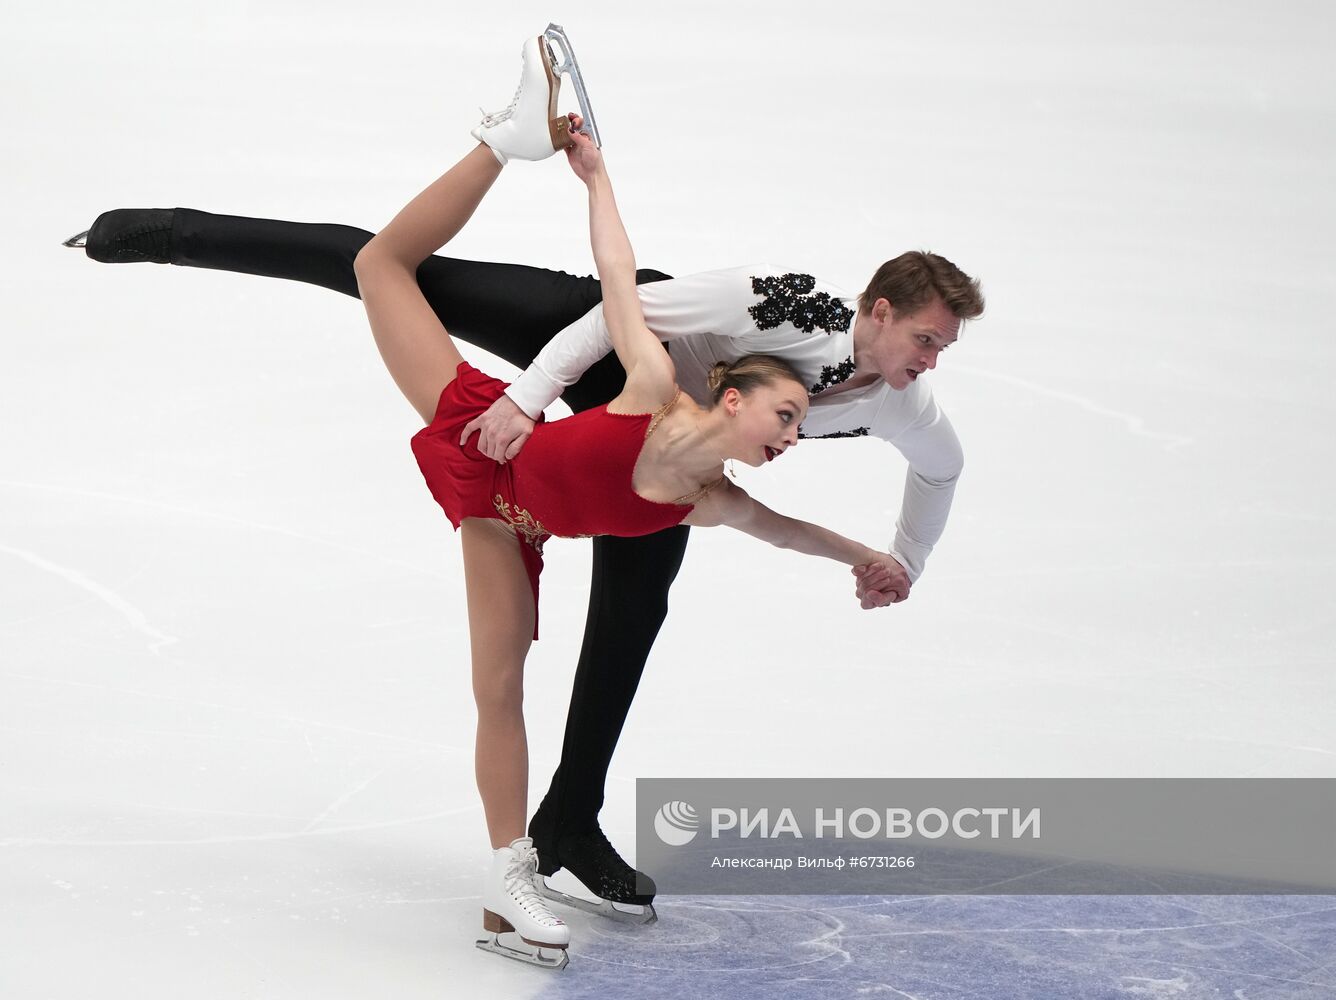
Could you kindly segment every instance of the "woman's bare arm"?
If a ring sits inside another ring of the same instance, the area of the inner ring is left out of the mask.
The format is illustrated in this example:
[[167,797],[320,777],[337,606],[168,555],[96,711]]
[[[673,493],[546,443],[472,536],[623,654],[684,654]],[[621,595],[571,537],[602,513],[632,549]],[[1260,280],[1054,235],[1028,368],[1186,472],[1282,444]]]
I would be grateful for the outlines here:
[[911,586],[903,567],[888,553],[879,552],[821,526],[780,514],[753,499],[741,488],[726,482],[722,488],[710,494],[695,506],[683,523],[702,527],[728,525],[776,546],[831,559],[852,566],[858,582],[856,594],[863,609],[867,610],[906,600]]
[[695,526],[727,525],[778,547],[835,560],[849,566],[863,566],[884,562],[892,557],[818,525],[781,514],[765,506],[732,483],[725,483],[724,487],[710,494],[695,506],[683,523]]
[[672,395],[676,375],[667,353],[645,324],[636,290],[634,253],[618,211],[610,180],[601,153],[586,135],[573,131],[579,125],[572,125],[573,144],[567,151],[568,160],[573,170],[588,186],[591,245],[603,293],[603,313],[615,351],[628,375],[628,382],[637,381]]

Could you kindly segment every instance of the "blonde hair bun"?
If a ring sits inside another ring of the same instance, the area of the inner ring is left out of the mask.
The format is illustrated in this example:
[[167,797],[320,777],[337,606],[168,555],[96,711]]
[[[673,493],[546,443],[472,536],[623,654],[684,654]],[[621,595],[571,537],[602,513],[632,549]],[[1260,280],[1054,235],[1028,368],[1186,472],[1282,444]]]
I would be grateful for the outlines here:
[[782,358],[766,355],[753,354],[744,356],[731,363],[719,362],[712,366],[707,375],[707,383],[714,404],[718,404],[725,390],[735,388],[745,395],[761,385],[772,385],[781,381],[793,381],[805,388],[806,384],[794,366]]

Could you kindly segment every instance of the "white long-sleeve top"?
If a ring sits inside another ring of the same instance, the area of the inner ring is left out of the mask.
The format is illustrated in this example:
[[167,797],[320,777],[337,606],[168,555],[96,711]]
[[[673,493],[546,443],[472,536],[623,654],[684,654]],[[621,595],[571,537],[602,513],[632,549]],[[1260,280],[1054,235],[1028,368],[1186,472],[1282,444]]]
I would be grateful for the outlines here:
[[[944,530],[963,461],[961,447],[950,422],[934,401],[925,375],[896,391],[883,381],[829,395],[818,395],[848,379],[855,371],[852,330],[858,300],[808,275],[758,265],[706,272],[637,286],[646,326],[669,346],[680,386],[703,406],[711,402],[706,377],[713,364],[752,354],[776,354],[791,363],[808,382],[810,407],[799,433],[804,439],[871,435],[892,443],[909,463],[891,554],[906,568],[911,580],[918,580],[930,552]],[[510,387],[507,395],[533,419],[613,347],[600,304],[558,334]]]

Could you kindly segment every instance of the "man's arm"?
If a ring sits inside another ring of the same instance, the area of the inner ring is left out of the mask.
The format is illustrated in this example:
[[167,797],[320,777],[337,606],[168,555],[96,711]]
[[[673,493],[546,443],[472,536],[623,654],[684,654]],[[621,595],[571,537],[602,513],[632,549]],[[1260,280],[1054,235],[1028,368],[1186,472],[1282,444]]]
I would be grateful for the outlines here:
[[956,486],[963,467],[963,453],[958,439],[947,417],[929,395],[926,405],[912,422],[889,433],[888,438],[909,462],[898,522],[891,553],[907,570],[911,581],[916,581],[922,573],[928,556],[943,533],[948,519]]
[[675,379],[672,363],[663,347],[646,325],[636,291],[636,269],[634,252],[618,209],[610,178],[601,154],[589,136],[574,130],[580,123],[579,116],[572,115],[571,145],[567,150],[568,161],[576,175],[586,184],[589,195],[589,217],[591,244],[602,289],[604,316],[613,347],[626,374],[625,393],[633,393],[636,400],[648,406],[663,405],[673,398]]
[[893,442],[909,461],[896,535],[890,551],[901,570],[881,564],[854,567],[855,594],[864,608],[885,606],[907,591],[909,584],[922,574],[927,557],[944,530],[963,461],[960,444],[948,420],[930,397],[917,418],[902,428],[894,429],[883,426],[881,436]]

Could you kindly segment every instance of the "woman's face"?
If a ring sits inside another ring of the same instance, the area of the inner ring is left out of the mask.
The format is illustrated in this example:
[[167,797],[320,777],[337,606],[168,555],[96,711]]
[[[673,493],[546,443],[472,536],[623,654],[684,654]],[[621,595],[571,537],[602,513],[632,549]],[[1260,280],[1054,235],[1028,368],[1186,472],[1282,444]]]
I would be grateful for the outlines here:
[[798,428],[807,413],[808,399],[806,389],[801,384],[786,379],[761,386],[744,395],[734,388],[726,390],[720,404],[727,414],[732,431],[731,457],[753,466],[761,466],[779,456],[788,448],[796,445]]

